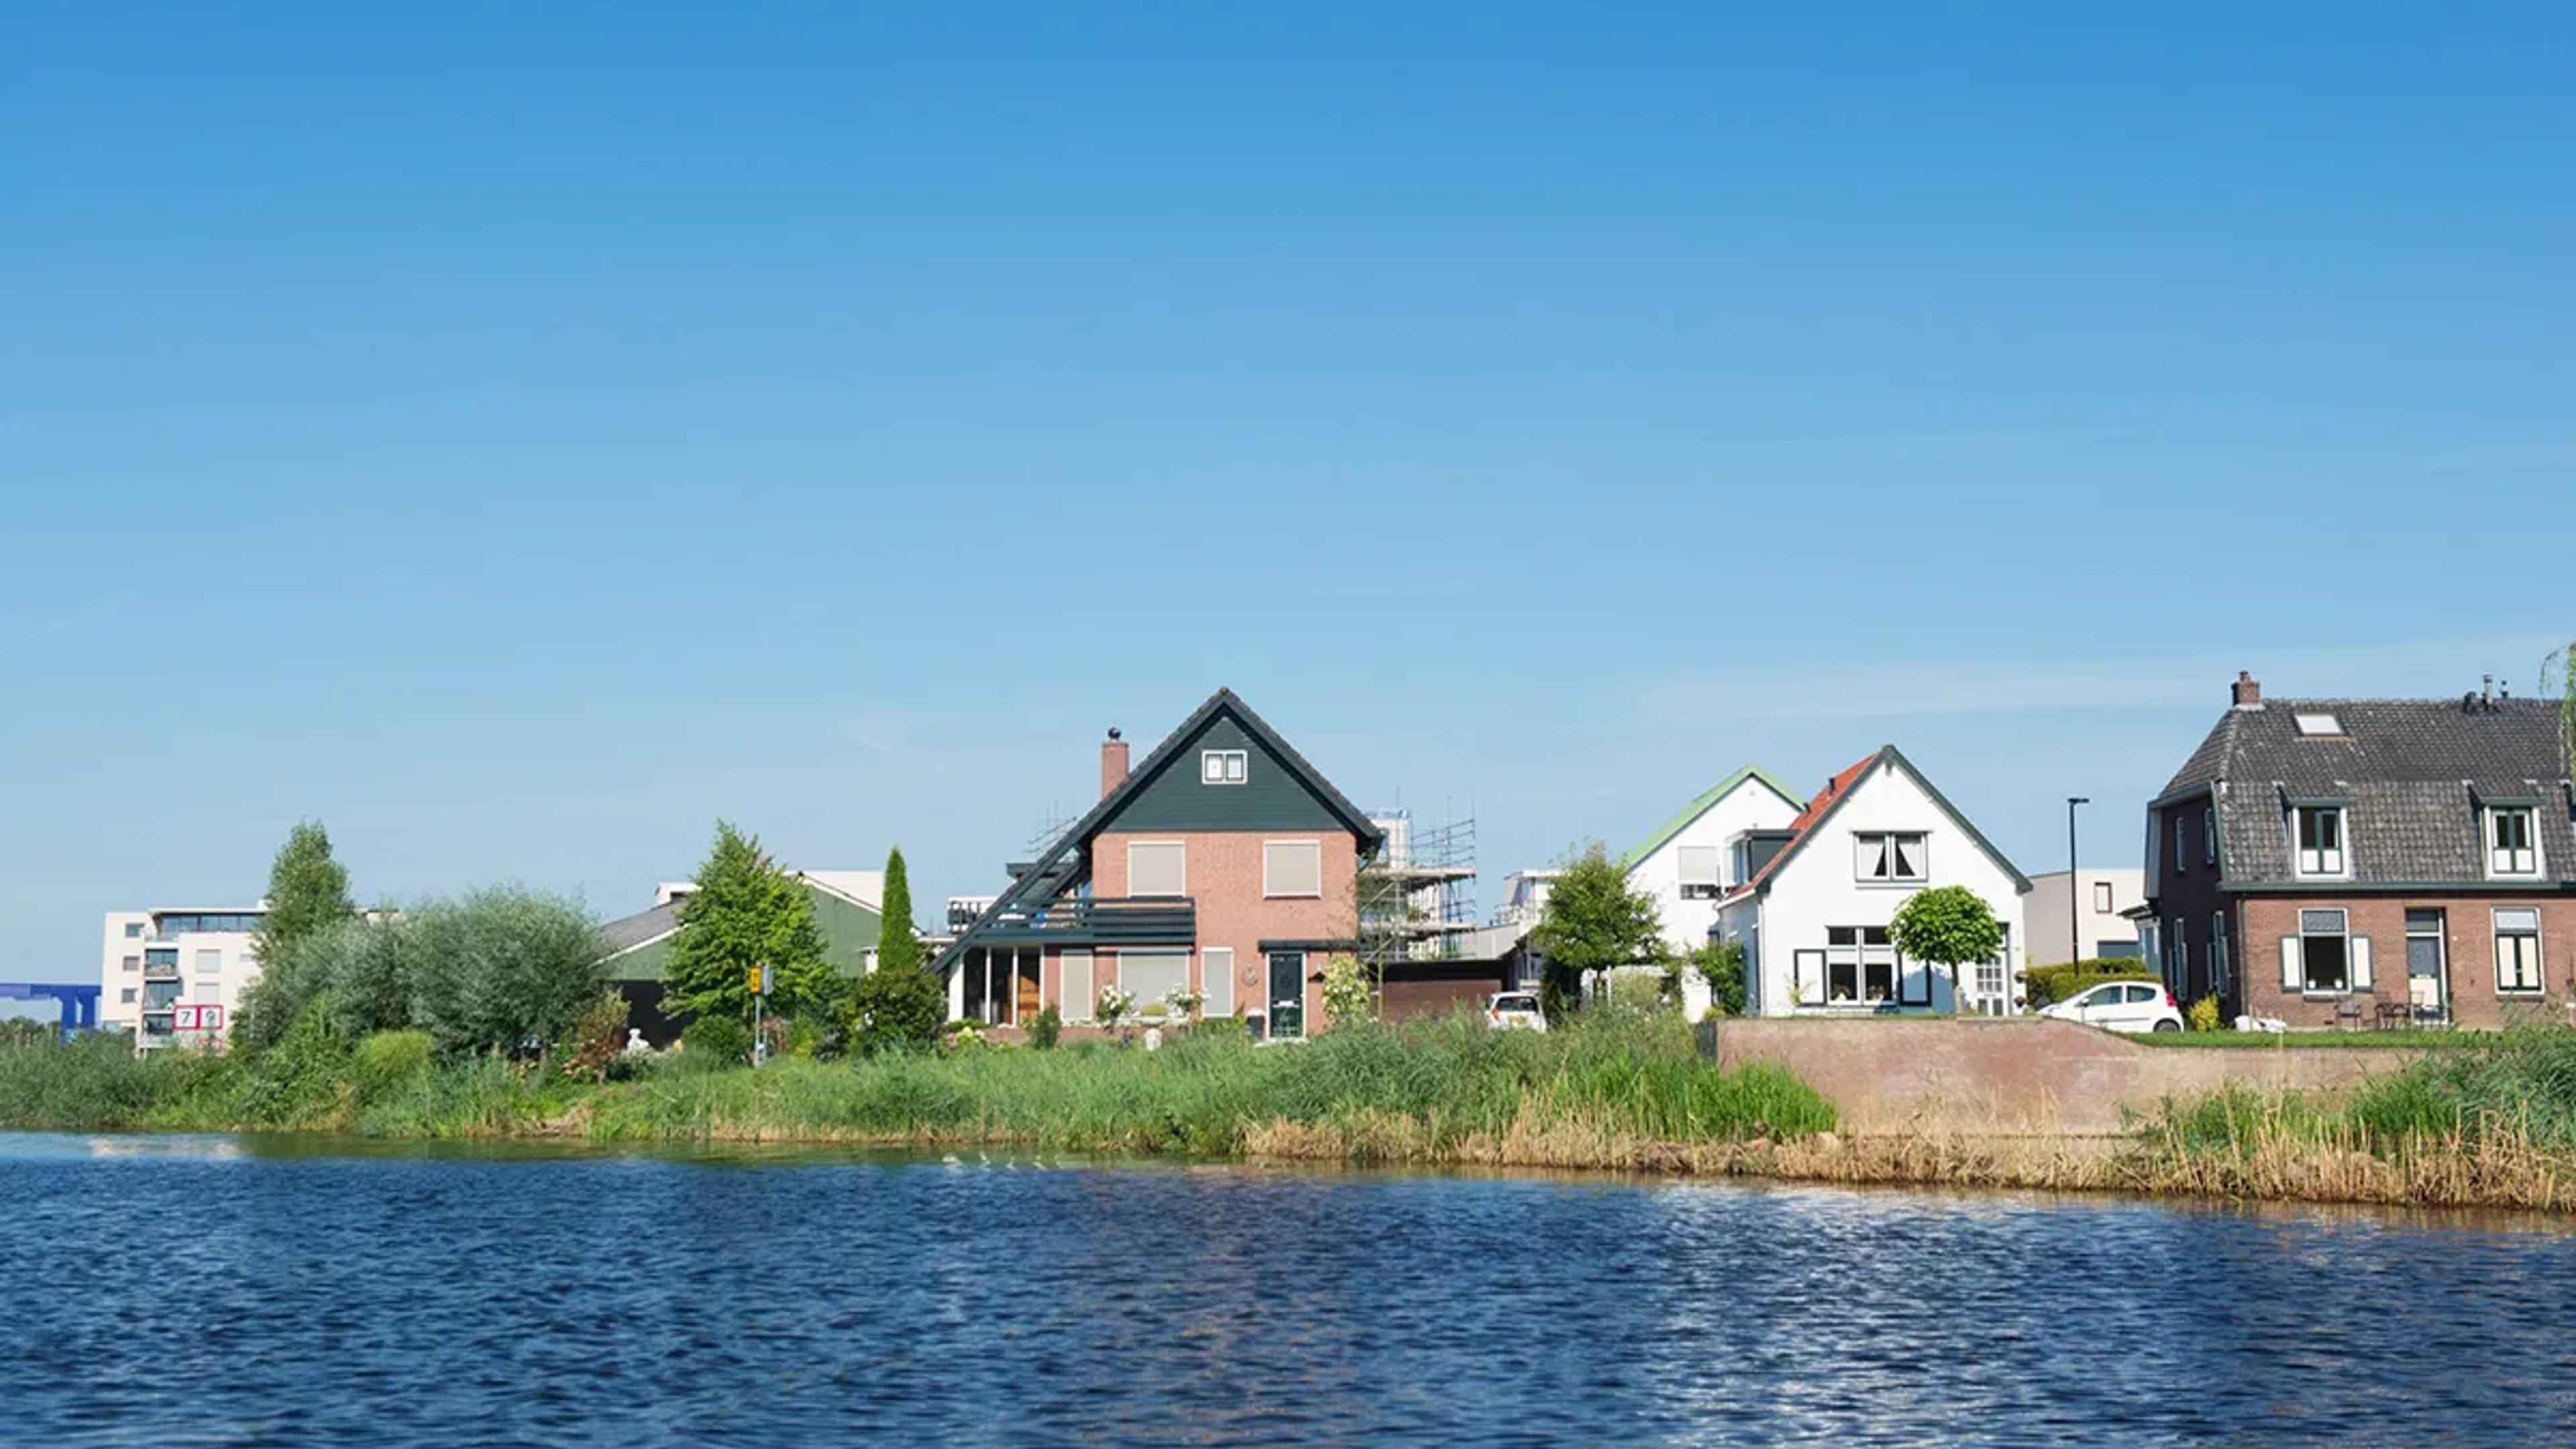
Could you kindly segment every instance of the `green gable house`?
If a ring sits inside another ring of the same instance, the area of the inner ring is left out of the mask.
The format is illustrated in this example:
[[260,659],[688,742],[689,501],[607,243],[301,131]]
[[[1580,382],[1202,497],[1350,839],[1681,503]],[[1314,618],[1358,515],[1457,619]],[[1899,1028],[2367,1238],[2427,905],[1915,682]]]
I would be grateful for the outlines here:
[[[606,952],[606,977],[628,1001],[631,1025],[658,1049],[676,1039],[680,1027],[662,1012],[663,984],[673,943],[679,930],[678,905],[693,889],[687,882],[661,886],[653,909],[606,923],[599,932]],[[872,967],[879,941],[884,873],[877,870],[820,870],[794,872],[811,896],[829,962],[844,976],[856,978]]]

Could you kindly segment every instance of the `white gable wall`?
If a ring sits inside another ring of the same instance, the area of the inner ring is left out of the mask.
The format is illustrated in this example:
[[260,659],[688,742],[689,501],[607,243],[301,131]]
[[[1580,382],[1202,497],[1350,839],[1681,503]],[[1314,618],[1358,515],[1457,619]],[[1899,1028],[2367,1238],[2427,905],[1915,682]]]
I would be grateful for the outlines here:
[[1628,871],[1630,888],[1648,893],[1657,904],[1666,946],[1684,956],[1706,945],[1718,915],[1718,900],[1682,898],[1681,855],[1684,846],[1712,848],[1718,853],[1722,891],[1738,885],[1728,843],[1733,836],[1752,829],[1786,830],[1800,809],[1757,778],[1749,775],[1676,835]]
[[[1759,931],[1759,1001],[1747,1007],[1761,1015],[1792,1015],[1801,1009],[1796,999],[1795,951],[1826,949],[1829,927],[1884,927],[1911,896],[1930,887],[1963,885],[1984,899],[2007,928],[2007,994],[2019,997],[2025,939],[2022,899],[2016,879],[1902,770],[1875,765],[1773,878],[1766,894],[1729,911],[1729,932]],[[1918,830],[1928,836],[1927,880],[1917,885],[1882,885],[1859,880],[1854,835]],[[1963,1009],[1953,997],[1947,970],[1907,961],[1902,968],[1918,988],[1928,986],[1929,1006],[1914,1009],[1944,1012]],[[1973,966],[1960,970],[1973,987]]]

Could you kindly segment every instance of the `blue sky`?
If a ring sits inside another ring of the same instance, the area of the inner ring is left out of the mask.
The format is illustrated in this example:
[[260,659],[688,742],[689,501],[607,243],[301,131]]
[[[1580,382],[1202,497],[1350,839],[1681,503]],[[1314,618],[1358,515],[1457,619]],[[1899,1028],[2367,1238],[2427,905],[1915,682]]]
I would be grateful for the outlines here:
[[900,841],[922,896],[986,890],[1046,813],[1083,804],[1104,725],[1150,742],[1218,684],[1233,684],[1361,800],[1478,817],[1486,888],[1590,835],[1622,844],[1747,758],[1804,782],[1895,740],[2030,869],[2062,862],[2064,796],[2090,795],[2089,860],[2133,863],[2142,802],[2190,749],[2245,666],[2279,693],[2452,693],[2492,671],[2523,687],[2576,621],[2556,580],[2576,516],[2575,23],[2562,8],[2017,10],[1421,7],[521,6],[11,8],[0,46],[0,978],[91,976],[104,909],[252,899],[289,824],[319,816],[370,899],[520,879],[622,914],[696,861],[721,814],[802,865],[869,866]]

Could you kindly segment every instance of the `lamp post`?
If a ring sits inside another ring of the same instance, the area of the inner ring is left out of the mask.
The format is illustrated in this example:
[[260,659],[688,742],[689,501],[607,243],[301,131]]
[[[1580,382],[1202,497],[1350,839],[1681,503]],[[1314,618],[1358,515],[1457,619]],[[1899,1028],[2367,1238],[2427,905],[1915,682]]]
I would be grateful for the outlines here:
[[2069,923],[2070,964],[2081,959],[2079,915],[2080,887],[2077,845],[2077,807],[2090,803],[2088,797],[2068,797]]

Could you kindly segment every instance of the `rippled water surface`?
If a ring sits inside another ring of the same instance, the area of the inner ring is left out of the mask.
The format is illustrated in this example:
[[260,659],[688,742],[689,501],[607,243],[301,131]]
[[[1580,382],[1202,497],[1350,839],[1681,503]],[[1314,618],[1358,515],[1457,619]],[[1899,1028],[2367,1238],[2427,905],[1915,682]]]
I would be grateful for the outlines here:
[[0,1433],[15,1442],[448,1443],[1182,1442],[2561,1443],[2576,1441],[2576,1239],[2534,1224],[2317,1213],[2229,1213],[2128,1203],[1813,1190],[816,1155],[741,1157],[479,1155],[337,1143],[0,1136]]

